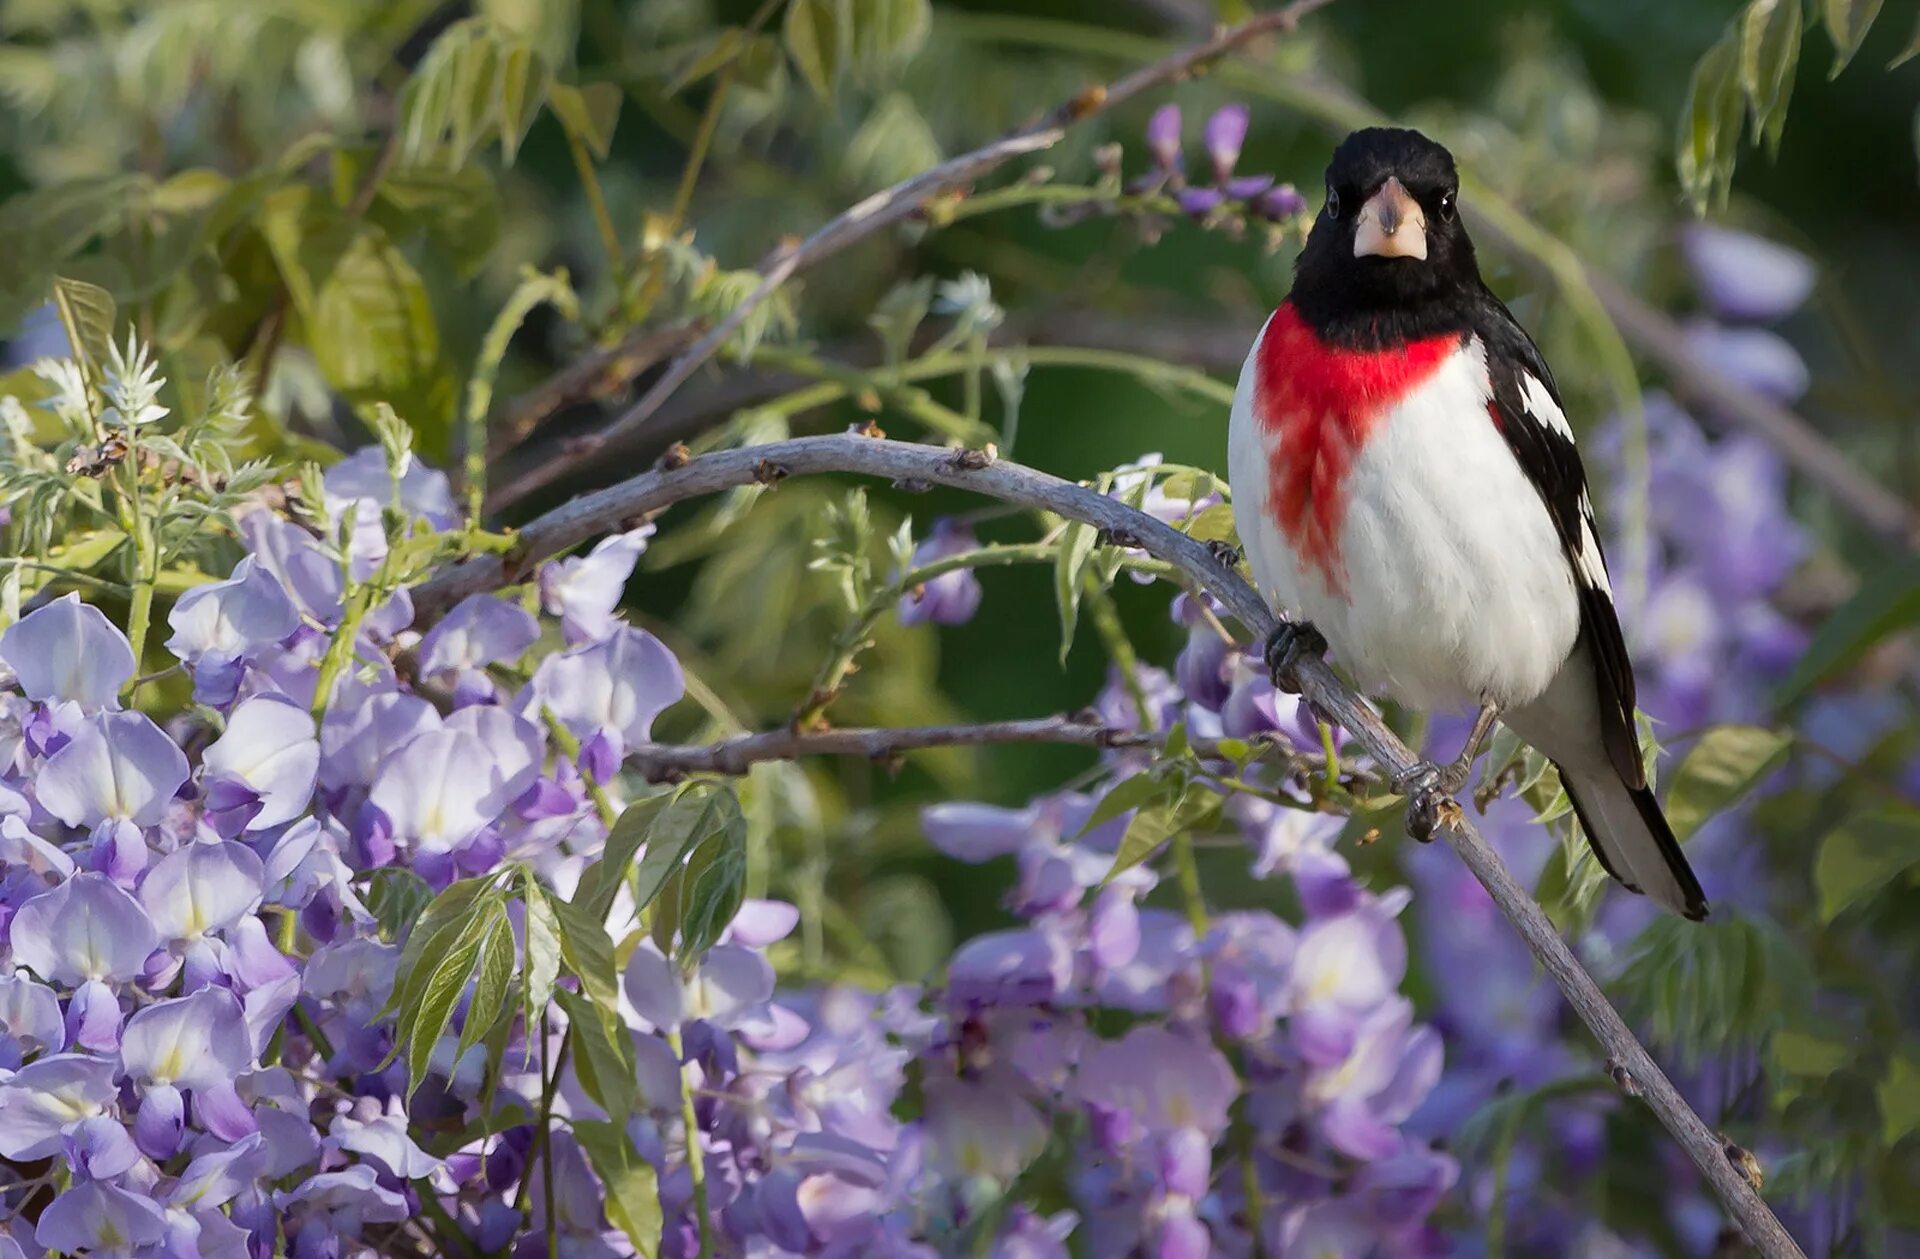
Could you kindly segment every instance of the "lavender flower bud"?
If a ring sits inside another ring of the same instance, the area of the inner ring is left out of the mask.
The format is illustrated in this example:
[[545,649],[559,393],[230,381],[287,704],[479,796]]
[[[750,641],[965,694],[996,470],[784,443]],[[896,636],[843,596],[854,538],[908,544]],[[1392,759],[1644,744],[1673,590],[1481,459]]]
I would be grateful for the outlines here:
[[1308,208],[1306,200],[1291,183],[1282,183],[1266,190],[1253,200],[1252,211],[1257,217],[1274,221],[1282,221],[1306,214]]
[[1210,117],[1204,129],[1204,141],[1213,166],[1216,184],[1225,184],[1229,179],[1240,154],[1248,130],[1249,112],[1245,105],[1237,104],[1224,107]]
[[1164,171],[1171,172],[1179,167],[1181,158],[1181,141],[1182,115],[1179,105],[1168,104],[1155,111],[1148,123],[1145,133],[1146,144],[1157,166]]

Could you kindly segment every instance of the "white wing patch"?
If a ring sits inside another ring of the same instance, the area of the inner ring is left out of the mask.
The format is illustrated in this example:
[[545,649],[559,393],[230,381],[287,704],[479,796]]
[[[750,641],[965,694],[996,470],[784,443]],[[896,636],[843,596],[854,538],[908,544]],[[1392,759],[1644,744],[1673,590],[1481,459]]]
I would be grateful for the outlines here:
[[1574,438],[1569,422],[1549,391],[1542,382],[1529,372],[1520,371],[1525,406],[1533,417],[1554,432],[1570,441]]

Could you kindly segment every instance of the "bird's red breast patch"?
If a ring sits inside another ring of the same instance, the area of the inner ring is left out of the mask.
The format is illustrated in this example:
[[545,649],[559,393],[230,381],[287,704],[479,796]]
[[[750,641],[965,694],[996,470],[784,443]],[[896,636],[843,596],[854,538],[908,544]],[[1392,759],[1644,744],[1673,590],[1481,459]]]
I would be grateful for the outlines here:
[[1345,577],[1339,552],[1339,534],[1346,510],[1346,475],[1376,425],[1402,398],[1430,378],[1460,345],[1460,334],[1451,333],[1374,351],[1343,349],[1325,344],[1289,302],[1280,306],[1268,325],[1258,353],[1254,416],[1268,438],[1269,508],[1277,524],[1306,564],[1318,569],[1332,592],[1344,591]]

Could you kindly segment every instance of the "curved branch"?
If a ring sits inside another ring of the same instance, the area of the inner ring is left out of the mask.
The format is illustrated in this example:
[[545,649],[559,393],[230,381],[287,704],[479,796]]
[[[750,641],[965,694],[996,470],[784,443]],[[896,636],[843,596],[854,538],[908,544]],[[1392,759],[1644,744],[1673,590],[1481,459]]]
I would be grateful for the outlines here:
[[[1162,747],[1165,738],[1152,732],[1115,727],[1065,716],[974,724],[885,728],[838,728],[816,731],[779,730],[730,738],[703,745],[639,744],[627,752],[626,761],[651,781],[665,781],[691,773],[745,774],[754,764],[821,755],[855,756],[887,762],[908,751],[933,748],[1044,743],[1105,749]],[[1323,766],[1322,759],[1274,744],[1294,770],[1312,774]],[[1189,737],[1189,745],[1203,758],[1224,757],[1213,740]]]
[[1266,34],[1293,31],[1301,20],[1332,0],[1295,0],[1282,8],[1260,14],[1107,85],[1096,84],[1033,121],[977,149],[948,160],[874,194],[842,212],[798,244],[777,252],[761,263],[761,282],[731,313],[702,338],[672,360],[641,398],[601,430],[577,439],[497,489],[486,506],[490,512],[500,511],[553,482],[576,464],[599,453],[607,443],[629,435],[648,421],[686,380],[736,333],[752,313],[794,274],[919,211],[930,198],[969,183],[1014,158],[1053,147],[1073,124],[1104,113],[1148,90],[1190,76],[1214,60]]
[[[1220,601],[1257,642],[1265,639],[1278,624],[1263,598],[1205,544],[1144,513],[1092,490],[1017,464],[996,461],[991,451],[956,450],[847,435],[802,439],[706,455],[670,468],[655,469],[551,511],[523,529],[513,555],[471,558],[415,589],[416,623],[433,620],[464,595],[518,581],[535,562],[634,518],[682,501],[746,484],[774,485],[787,475],[846,473],[889,479],[908,488],[936,484],[966,488],[1010,503],[1090,524],[1177,567]],[[1607,1053],[1611,1067],[1624,1074],[1713,1187],[1750,1242],[1765,1259],[1805,1259],[1802,1252],[1733,1160],[1745,1154],[1716,1135],[1691,1108],[1634,1035],[1542,911],[1470,822],[1455,809],[1441,830]],[[1298,676],[1308,699],[1361,743],[1390,780],[1410,770],[1418,759],[1380,717],[1321,660],[1302,663]]]

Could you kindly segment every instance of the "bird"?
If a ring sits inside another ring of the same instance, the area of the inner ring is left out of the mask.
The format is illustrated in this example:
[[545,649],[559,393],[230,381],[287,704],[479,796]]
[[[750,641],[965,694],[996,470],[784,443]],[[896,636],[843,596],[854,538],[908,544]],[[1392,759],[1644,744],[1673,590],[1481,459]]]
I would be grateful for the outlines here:
[[1394,784],[1409,800],[1409,830],[1426,839],[1463,785],[1496,719],[1553,762],[1598,861],[1617,882],[1692,920],[1707,916],[1707,900],[1648,784],[1636,714],[1635,684],[1580,455],[1552,374],[1532,338],[1483,281],[1458,205],[1459,179],[1451,152],[1416,130],[1372,126],[1352,133],[1335,150],[1326,171],[1325,198],[1296,260],[1292,287],[1250,348],[1237,384],[1229,429],[1228,468],[1236,528],[1254,583],[1285,617],[1264,647],[1276,684],[1295,691],[1300,662],[1328,651],[1362,689],[1419,710],[1478,712],[1461,756],[1446,766],[1423,760]]

